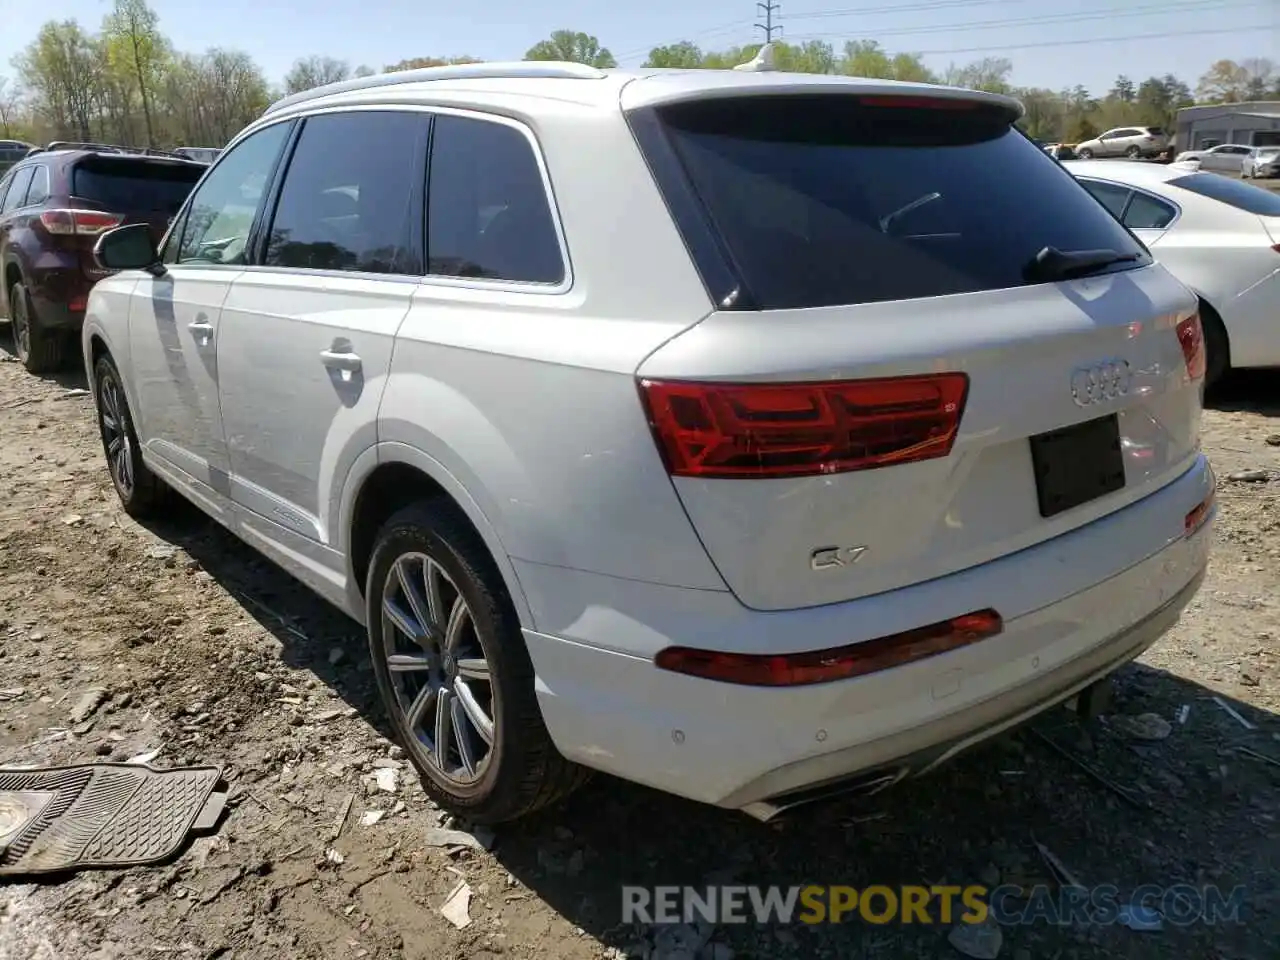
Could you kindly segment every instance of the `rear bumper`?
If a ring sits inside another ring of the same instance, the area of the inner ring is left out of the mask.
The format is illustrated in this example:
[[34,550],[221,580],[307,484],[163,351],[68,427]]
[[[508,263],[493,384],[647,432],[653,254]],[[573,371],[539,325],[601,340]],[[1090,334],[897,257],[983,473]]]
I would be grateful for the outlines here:
[[[563,753],[578,762],[688,798],[762,815],[801,792],[875,771],[887,781],[918,773],[1060,701],[1136,656],[1168,630],[1199,587],[1208,559],[1213,517],[1190,538],[1183,535],[1184,517],[1213,490],[1213,474],[1202,456],[1183,476],[1143,501],[1062,537],[962,573],[849,603],[778,613],[751,612],[720,592],[660,587],[519,563],[519,574],[543,630],[524,631],[538,676],[538,696],[551,735]],[[750,651],[761,639],[777,650],[819,649],[894,631],[885,627],[896,617],[905,626],[929,623],[990,606],[1005,615],[1005,633],[973,646],[860,679],[787,690],[736,686],[660,671],[650,660],[659,648],[675,643]]]
[[78,331],[82,327],[87,299],[94,282],[83,274],[77,259],[59,254],[43,254],[40,260],[53,262],[40,265],[28,272],[27,281],[33,305],[41,327],[50,330]]

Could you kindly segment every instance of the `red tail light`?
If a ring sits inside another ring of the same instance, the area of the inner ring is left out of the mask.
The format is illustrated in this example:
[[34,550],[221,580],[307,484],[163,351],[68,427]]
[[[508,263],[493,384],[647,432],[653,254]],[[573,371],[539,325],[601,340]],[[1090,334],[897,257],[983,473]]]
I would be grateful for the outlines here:
[[1188,374],[1192,380],[1199,380],[1205,376],[1207,359],[1201,320],[1198,314],[1194,314],[1179,323],[1176,329],[1184,357]]
[[40,220],[49,233],[57,235],[73,235],[96,236],[121,224],[125,218],[121,215],[94,211],[71,209],[51,209],[40,213]]
[[672,476],[712,478],[768,478],[822,475],[874,468],[947,456],[954,444],[966,400],[969,377],[962,372],[933,375],[831,382],[735,384],[641,380],[640,389],[659,446]]
[[987,609],[901,633],[832,649],[784,655],[735,654],[678,647],[665,648],[657,656],[655,662],[659,668],[702,678],[743,685],[780,687],[814,684],[862,676],[947,652],[999,634],[1003,631],[1003,620],[995,610]]

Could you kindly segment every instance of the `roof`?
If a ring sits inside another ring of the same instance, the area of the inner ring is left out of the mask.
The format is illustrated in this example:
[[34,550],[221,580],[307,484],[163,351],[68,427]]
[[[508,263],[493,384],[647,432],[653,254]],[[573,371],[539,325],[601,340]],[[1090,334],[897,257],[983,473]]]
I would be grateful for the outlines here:
[[1220,115],[1244,115],[1271,119],[1280,118],[1280,100],[1275,101],[1249,101],[1236,103],[1204,104],[1181,108],[1177,112],[1178,120],[1193,120]]
[[1022,115],[1021,103],[1009,97],[944,86],[841,76],[778,72],[690,69],[603,70],[575,63],[522,61],[509,63],[481,63],[425,68],[353,79],[308,90],[284,98],[269,107],[264,116],[277,115],[302,106],[368,103],[374,100],[410,101],[469,91],[489,94],[516,93],[606,108],[633,108],[683,100],[754,93],[843,92],[855,90],[862,93],[890,95],[920,94],[938,98],[986,102]]

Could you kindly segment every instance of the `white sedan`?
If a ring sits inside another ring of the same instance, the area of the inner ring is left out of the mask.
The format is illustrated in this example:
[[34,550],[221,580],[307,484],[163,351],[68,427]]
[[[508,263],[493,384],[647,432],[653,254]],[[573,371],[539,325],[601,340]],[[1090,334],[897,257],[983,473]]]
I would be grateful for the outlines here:
[[1068,161],[1063,164],[1108,210],[1134,232],[1182,283],[1199,296],[1208,350],[1208,382],[1218,379],[1230,368],[1280,367],[1280,195],[1233,178],[1171,166],[1121,161]]

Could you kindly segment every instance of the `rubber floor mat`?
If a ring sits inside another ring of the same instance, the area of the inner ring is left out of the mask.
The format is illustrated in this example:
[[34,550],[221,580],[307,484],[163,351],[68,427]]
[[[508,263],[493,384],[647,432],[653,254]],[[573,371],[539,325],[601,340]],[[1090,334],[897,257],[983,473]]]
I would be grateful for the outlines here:
[[177,852],[191,832],[213,829],[224,807],[227,794],[215,791],[221,779],[221,767],[157,769],[142,765],[103,763],[49,768],[0,768],[0,876],[26,876],[98,868],[134,866],[163,861]]

